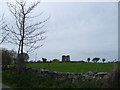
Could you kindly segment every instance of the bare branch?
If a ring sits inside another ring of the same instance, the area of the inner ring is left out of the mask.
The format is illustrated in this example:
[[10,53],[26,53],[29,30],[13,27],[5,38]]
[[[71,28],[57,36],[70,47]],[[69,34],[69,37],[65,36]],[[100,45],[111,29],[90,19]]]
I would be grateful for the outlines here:
[[32,3],[34,4],[30,6],[27,10],[25,14],[27,14],[32,13],[30,12],[34,10],[33,9],[41,2],[39,1],[35,3]]
[[29,16],[25,17],[30,19],[31,18],[35,18],[40,16],[44,13],[42,11],[40,14],[33,16]]
[[33,29],[31,28],[27,30],[26,31],[25,37],[26,36],[30,35],[34,33],[38,30],[42,28],[44,25],[40,26],[42,27],[35,28]]
[[3,18],[4,18],[4,14],[3,14],[0,19],[0,29],[1,31],[0,32],[1,32],[3,33],[0,33],[1,34],[2,37],[0,37],[0,44],[2,44],[6,39],[9,34],[10,33],[6,33],[2,30],[7,27],[6,26],[5,24],[4,26],[4,22],[5,22]]
[[9,33],[8,33],[4,36],[3,36],[0,42],[1,45],[5,40]]

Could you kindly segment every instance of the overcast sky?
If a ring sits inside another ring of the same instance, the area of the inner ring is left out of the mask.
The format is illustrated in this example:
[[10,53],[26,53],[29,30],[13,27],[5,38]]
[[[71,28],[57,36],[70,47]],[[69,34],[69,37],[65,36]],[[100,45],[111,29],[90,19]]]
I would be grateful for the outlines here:
[[[29,54],[31,60],[35,60],[35,55],[37,59],[37,60],[41,60],[42,56],[48,59],[49,60],[57,58],[57,59],[61,59],[62,55],[70,55],[72,61],[73,60],[77,60],[75,61],[81,60],[85,60],[89,57],[92,58],[96,57],[105,58],[110,61],[117,59],[118,47],[118,14],[117,10],[118,10],[117,2],[48,2],[43,2],[45,3],[41,3],[37,8],[36,7],[35,14],[39,12],[44,12],[42,16],[44,17],[42,18],[48,17],[50,14],[51,18],[49,20],[42,29],[47,31],[45,35],[47,36],[46,40],[44,42],[44,46],[33,52]],[[5,47],[9,49],[16,49],[14,45],[4,44],[3,43],[3,47]],[[5,6],[2,3],[3,7]],[[4,11],[8,12],[7,10]]]

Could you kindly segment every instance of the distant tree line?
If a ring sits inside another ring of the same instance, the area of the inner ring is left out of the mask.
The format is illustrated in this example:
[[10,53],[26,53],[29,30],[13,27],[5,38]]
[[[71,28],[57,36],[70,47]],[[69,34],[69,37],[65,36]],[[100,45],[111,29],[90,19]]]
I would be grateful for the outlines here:
[[[32,60],[28,62],[33,63],[39,63],[52,62],[63,62],[58,59],[54,59],[49,61],[48,62],[46,58],[42,58],[42,60],[34,61]],[[93,58],[94,59],[87,58],[87,62],[93,61],[92,62],[96,63],[101,59],[97,57]],[[82,63],[86,62],[82,60],[83,61],[68,61],[70,62],[74,62],[72,63],[77,62],[84,62]],[[103,64],[106,60],[104,57],[102,60]]]
[[[96,57],[91,60],[95,63],[96,63],[101,59],[97,57]],[[106,60],[107,59],[103,58],[102,60],[103,64]],[[90,62],[91,59],[89,58],[88,57],[87,62]]]
[[[20,58],[21,56],[21,54],[17,55],[17,52],[13,50],[8,50],[5,48],[0,48],[0,52],[2,56],[2,65],[3,65],[17,64],[18,63],[17,58]],[[34,63],[39,63],[44,62],[42,63],[46,62],[60,62],[60,60],[59,59],[55,59],[48,61],[47,60],[46,58],[42,58],[42,62],[41,60],[35,61],[30,60],[32,61],[28,61],[29,59],[29,55],[27,53],[23,53],[23,57],[25,61],[25,62]],[[93,58],[94,59],[87,58],[87,62],[94,61],[92,62],[96,63],[101,59],[97,57]],[[84,61],[69,61],[72,62],[86,62]],[[104,57],[102,60],[103,64],[106,60]]]

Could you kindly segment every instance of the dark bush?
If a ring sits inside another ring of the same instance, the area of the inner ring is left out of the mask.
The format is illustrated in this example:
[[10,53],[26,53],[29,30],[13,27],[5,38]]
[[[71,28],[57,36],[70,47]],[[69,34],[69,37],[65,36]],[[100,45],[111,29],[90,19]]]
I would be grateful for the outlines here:
[[120,69],[119,68],[115,68],[112,72],[104,77],[103,82],[104,84],[108,86],[113,88],[117,88],[120,87],[119,83],[120,85]]
[[120,83],[120,69],[118,68],[116,69],[114,69],[111,73],[110,77],[111,79],[111,83],[113,86],[120,87],[119,85]]

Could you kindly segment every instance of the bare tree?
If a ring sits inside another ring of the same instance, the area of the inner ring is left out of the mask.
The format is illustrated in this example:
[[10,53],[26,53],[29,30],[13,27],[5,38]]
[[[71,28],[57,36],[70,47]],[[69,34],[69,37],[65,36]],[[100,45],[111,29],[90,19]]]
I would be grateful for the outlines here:
[[[17,1],[17,0],[13,3],[8,2],[7,5],[10,11],[14,17],[15,24],[11,26],[7,25],[6,26],[5,28],[4,28],[6,32],[9,32],[9,36],[10,38],[6,40],[10,43],[18,45],[18,50],[19,64],[23,64],[24,61],[22,57],[24,56],[21,54],[27,53],[36,49],[37,49],[43,45],[44,44],[39,44],[37,43],[45,39],[47,37],[43,37],[43,35],[46,31],[41,30],[41,29],[44,25],[44,24],[49,18],[49,17],[46,19],[42,21],[38,20],[39,18],[37,17],[41,16],[42,13],[38,14],[40,15],[32,16],[32,14],[34,10],[40,3],[40,1],[33,2],[31,3],[27,2],[27,0],[23,0]],[[35,23],[35,18],[38,18],[36,22]],[[25,53],[25,48],[27,48],[26,51]]]

